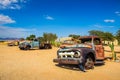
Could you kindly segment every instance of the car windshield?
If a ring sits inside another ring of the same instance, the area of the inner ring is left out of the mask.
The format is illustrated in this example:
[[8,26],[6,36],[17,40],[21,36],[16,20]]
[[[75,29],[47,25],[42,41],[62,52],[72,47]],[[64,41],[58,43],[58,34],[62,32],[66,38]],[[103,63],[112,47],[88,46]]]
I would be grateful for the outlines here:
[[101,44],[101,42],[99,38],[95,38],[94,40],[94,44],[97,45]]
[[21,45],[28,44],[30,44],[28,42],[25,42],[21,43]]
[[93,38],[82,38],[84,39],[80,39],[81,43],[91,43],[92,39]]
[[[84,39],[80,39],[80,41],[82,44],[87,43],[92,43],[92,38],[82,38]],[[97,45],[101,44],[101,42],[99,38],[94,38],[93,42],[96,46]]]

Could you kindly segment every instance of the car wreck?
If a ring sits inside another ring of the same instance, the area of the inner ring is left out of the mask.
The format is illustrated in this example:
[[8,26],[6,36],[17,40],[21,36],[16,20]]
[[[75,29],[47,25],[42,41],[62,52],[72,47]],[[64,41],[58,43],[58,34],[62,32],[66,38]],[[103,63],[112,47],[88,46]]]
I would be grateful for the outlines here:
[[43,43],[39,41],[36,39],[32,41],[25,41],[19,44],[19,48],[20,50],[24,50],[37,49],[52,49],[52,45],[49,43]]
[[6,45],[11,46],[18,46],[19,45],[19,41],[17,40],[13,41],[8,42],[8,44]]
[[61,64],[65,64],[78,65],[80,69],[80,70],[84,71],[89,69],[93,69],[94,68],[94,64],[104,64],[104,57],[105,59],[104,54],[104,49],[102,45],[102,42],[100,38],[96,36],[82,36],[84,37],[80,37],[79,39],[81,43],[80,44],[76,44],[72,46],[68,46],[60,48],[57,52],[57,58],[52,60],[54,61],[52,62],[55,62]]

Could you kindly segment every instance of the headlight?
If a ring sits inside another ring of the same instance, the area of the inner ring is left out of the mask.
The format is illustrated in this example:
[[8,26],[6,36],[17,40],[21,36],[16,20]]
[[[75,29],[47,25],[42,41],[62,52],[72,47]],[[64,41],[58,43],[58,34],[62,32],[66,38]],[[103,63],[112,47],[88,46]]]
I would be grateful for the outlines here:
[[74,57],[77,58],[79,58],[81,55],[80,51],[75,51],[74,53]]

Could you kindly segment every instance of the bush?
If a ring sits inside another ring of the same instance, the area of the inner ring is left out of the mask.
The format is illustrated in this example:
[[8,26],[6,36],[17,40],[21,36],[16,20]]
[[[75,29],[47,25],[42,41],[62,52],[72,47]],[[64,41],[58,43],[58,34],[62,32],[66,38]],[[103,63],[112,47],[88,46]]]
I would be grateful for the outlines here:
[[59,42],[54,42],[56,41],[50,43],[52,44],[52,45],[56,47],[60,47],[61,43]]

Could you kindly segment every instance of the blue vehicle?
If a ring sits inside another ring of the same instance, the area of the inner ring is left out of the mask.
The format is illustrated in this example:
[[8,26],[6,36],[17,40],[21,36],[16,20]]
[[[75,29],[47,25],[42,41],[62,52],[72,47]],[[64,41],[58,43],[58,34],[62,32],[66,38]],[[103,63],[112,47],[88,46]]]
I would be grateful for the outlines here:
[[21,49],[19,50],[24,50],[37,49],[51,49],[52,48],[51,44],[47,43],[41,43],[38,41],[34,41],[28,42],[27,41],[20,43],[19,47]]

